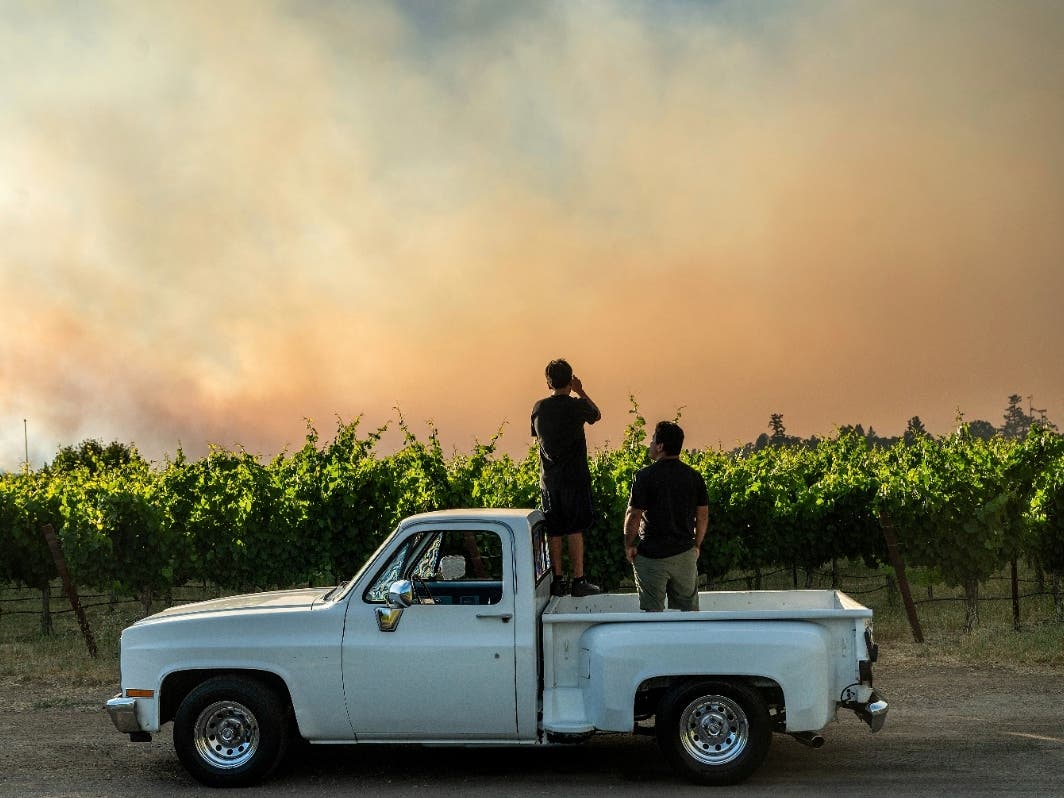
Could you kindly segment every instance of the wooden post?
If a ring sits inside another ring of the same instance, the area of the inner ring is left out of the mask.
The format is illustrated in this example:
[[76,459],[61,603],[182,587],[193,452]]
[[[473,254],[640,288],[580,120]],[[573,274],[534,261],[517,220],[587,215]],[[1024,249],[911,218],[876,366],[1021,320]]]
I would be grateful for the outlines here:
[[42,528],[42,532],[49,547],[69,600],[76,616],[87,646],[90,656],[95,659],[97,655],[97,646],[87,618],[69,573],[61,547],[53,528],[50,524],[45,524]]
[[1021,627],[1020,618],[1021,614],[1020,609],[1018,566],[1017,560],[1014,556],[1011,561],[1011,592],[1014,630],[1019,631]]
[[43,636],[48,636],[52,635],[54,630],[51,609],[51,590],[49,580],[44,578],[39,588],[41,595],[41,604],[40,631]]
[[887,544],[888,552],[897,580],[915,642],[920,643],[924,642],[922,630],[915,608],[905,570],[904,562],[898,550],[897,541],[889,515],[879,514],[879,522]]

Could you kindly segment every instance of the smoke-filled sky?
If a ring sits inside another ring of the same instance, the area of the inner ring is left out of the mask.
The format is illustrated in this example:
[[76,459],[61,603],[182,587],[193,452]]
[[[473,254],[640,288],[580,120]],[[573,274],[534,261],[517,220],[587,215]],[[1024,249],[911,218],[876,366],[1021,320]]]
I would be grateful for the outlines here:
[[329,439],[339,416],[372,430],[402,415],[421,438],[434,423],[447,450],[468,451],[503,427],[502,450],[526,450],[530,404],[546,393],[542,370],[550,358],[567,356],[605,416],[588,435],[594,447],[620,441],[634,396],[649,421],[681,415],[689,446],[730,446],[756,438],[779,411],[791,435],[831,434],[837,425],[859,423],[894,436],[917,414],[935,435],[950,431],[958,414],[999,424],[1009,395],[1019,393],[1064,424],[1064,6],[1057,2],[553,2],[374,2],[0,0],[0,468],[17,469],[27,444],[34,467],[85,437],[132,442],[150,459],[240,445],[266,457],[302,445],[307,417]]

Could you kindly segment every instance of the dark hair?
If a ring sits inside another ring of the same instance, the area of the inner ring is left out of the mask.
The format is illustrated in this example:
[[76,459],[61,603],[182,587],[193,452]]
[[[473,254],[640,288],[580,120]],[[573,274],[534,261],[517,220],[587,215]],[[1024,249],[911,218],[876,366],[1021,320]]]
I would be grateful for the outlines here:
[[553,389],[559,389],[564,388],[572,382],[573,374],[573,370],[566,360],[562,359],[555,359],[550,362],[545,369],[545,373],[549,386]]
[[663,445],[665,452],[667,456],[678,456],[682,449],[684,438],[684,433],[681,427],[677,423],[666,421],[661,421],[656,425],[653,437],[653,441]]

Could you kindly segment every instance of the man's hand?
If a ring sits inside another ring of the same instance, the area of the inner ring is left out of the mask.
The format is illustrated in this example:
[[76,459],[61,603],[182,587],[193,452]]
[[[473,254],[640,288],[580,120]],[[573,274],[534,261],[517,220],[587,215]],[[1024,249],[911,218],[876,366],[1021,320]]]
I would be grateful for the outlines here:
[[638,550],[638,536],[644,510],[629,506],[626,510],[624,526],[624,543],[626,559],[633,564]]
[[581,380],[574,375],[571,380],[568,387],[571,391],[575,392],[579,398],[589,404],[594,412],[593,416],[587,418],[587,423],[593,424],[601,418],[601,413],[589,395],[584,391]]

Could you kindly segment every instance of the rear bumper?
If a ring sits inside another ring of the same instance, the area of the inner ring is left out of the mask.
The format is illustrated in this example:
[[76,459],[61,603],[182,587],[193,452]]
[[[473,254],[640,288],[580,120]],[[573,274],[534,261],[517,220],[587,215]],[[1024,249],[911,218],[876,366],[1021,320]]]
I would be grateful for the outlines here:
[[867,717],[858,712],[869,725],[872,732],[878,732],[884,725],[886,720],[889,707],[887,702],[881,699],[879,699],[867,705],[866,710]]
[[889,709],[888,703],[884,700],[873,690],[869,690],[862,700],[850,700],[841,702],[841,706],[855,712],[870,728],[873,733],[882,729],[885,723]]

